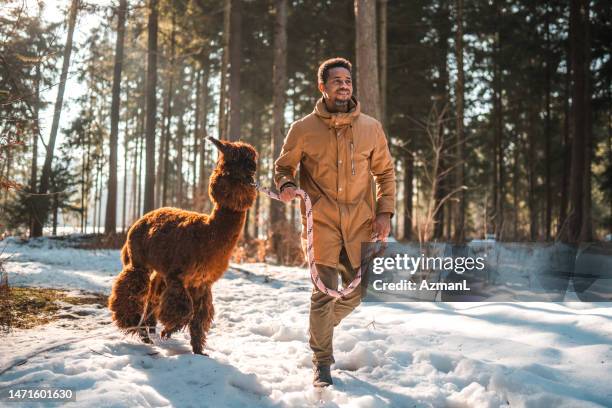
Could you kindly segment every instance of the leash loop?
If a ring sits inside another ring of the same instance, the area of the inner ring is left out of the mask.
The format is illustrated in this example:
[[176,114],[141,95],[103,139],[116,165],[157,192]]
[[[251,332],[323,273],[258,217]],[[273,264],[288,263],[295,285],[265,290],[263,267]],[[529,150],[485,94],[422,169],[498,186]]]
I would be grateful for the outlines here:
[[[337,299],[345,298],[349,294],[353,292],[357,288],[361,282],[362,276],[362,266],[358,268],[355,278],[343,289],[336,290],[326,287],[320,277],[314,260],[313,233],[313,227],[312,204],[309,196],[304,190],[297,188],[295,192],[304,201],[306,214],[307,255],[308,262],[311,278],[318,290]],[[255,182],[254,187],[259,191],[273,199],[281,201],[279,194],[259,185]]]

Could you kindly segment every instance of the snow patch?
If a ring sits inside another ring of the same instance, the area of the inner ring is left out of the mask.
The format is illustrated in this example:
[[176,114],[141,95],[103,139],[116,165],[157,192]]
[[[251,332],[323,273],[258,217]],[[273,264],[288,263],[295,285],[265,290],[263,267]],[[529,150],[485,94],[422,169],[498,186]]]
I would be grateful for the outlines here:
[[[607,407],[612,399],[609,383],[612,376],[612,303],[364,303],[334,330],[335,364],[332,368],[333,386],[320,391],[312,389],[312,355],[308,345],[308,318],[311,284],[307,269],[279,267],[263,264],[236,265],[246,272],[231,270],[212,288],[216,314],[207,342],[208,357],[192,355],[187,332],[179,332],[169,341],[156,340],[155,346],[143,345],[132,337],[125,337],[112,326],[108,309],[89,305],[69,306],[61,312],[71,316],[31,330],[15,330],[0,338],[0,389],[19,386],[73,387],[77,392],[76,406],[178,406],[249,407],[488,407]],[[8,238],[4,254],[10,258],[5,266],[11,285],[49,287],[108,294],[121,265],[118,251],[69,249],[62,241],[34,240],[27,244]]]

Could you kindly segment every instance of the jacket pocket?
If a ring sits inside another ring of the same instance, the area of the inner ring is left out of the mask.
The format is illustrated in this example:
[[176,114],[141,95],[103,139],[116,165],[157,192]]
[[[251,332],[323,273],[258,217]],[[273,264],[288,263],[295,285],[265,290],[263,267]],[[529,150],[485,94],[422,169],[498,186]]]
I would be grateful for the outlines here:
[[351,172],[352,176],[360,178],[370,174],[370,170],[371,164],[370,165],[372,151],[368,145],[352,142],[349,146],[349,150],[351,165]]
[[363,201],[364,213],[365,211],[364,218],[364,223],[368,223],[368,219],[370,224],[374,221],[375,217],[375,212],[373,209],[371,203],[370,205],[370,200],[367,199]]

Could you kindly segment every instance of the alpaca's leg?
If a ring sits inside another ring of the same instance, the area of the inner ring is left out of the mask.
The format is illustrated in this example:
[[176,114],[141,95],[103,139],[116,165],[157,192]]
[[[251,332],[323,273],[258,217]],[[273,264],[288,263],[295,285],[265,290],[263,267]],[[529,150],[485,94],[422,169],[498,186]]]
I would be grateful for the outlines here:
[[146,296],[145,306],[143,308],[143,313],[146,313],[145,319],[142,325],[139,329],[139,338],[145,343],[152,344],[150,336],[155,334],[156,330],[157,319],[156,314],[159,302],[160,295],[163,290],[164,286],[163,278],[159,274],[155,274],[150,281],[148,292]]
[[212,293],[209,286],[205,286],[205,287],[192,294],[194,301],[194,315],[189,325],[192,349],[195,354],[206,354],[202,352],[206,342],[206,335],[211,325],[214,314],[214,307],[212,301]]
[[175,278],[170,278],[166,280],[166,287],[161,296],[159,308],[158,319],[164,325],[164,329],[161,334],[162,337],[167,338],[174,332],[179,330],[188,324],[192,317],[193,313],[193,306],[191,296],[184,288],[181,281]]
[[151,296],[150,301],[151,305],[151,309],[153,313],[148,320],[147,325],[149,328],[149,333],[154,335],[156,326],[158,321],[159,309],[161,301],[161,297],[166,287],[165,279],[158,272],[151,278]]
[[141,341],[148,344],[152,344],[153,342],[150,337],[151,334],[155,334],[155,328],[157,321],[154,315],[152,313],[143,323],[138,332]]
[[142,316],[145,296],[147,292],[149,281],[149,271],[145,268],[141,268],[128,264],[124,268],[117,278],[113,285],[111,296],[109,298],[109,308],[112,313],[112,319],[118,327],[128,333],[137,334],[137,327]]

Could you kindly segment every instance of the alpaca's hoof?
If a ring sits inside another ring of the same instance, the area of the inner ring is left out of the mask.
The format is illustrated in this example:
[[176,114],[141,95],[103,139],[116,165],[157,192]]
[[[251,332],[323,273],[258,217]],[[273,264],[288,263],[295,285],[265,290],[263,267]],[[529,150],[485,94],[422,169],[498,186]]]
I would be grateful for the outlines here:
[[141,332],[139,335],[141,341],[146,344],[153,344],[153,339],[152,341],[148,334],[145,333],[144,336]]
[[153,344],[153,342],[150,337],[149,335],[151,334],[155,335],[155,328],[151,327],[147,330],[148,329],[144,327],[139,329],[138,334],[141,341],[146,344]]
[[210,357],[209,354],[204,352],[200,350],[201,351],[195,351],[195,350],[192,352],[196,355],[201,355],[206,357]]
[[164,329],[160,334],[160,336],[162,339],[167,340],[171,338],[172,332],[173,331],[168,331]]

